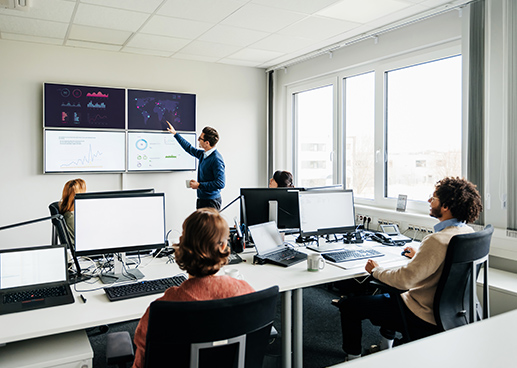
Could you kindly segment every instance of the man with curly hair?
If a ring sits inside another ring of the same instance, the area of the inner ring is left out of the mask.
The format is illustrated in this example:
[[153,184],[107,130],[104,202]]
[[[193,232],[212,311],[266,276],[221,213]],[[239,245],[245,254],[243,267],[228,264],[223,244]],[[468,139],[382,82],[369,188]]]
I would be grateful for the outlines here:
[[[377,279],[393,287],[407,291],[401,294],[406,321],[418,331],[422,331],[422,335],[414,337],[419,338],[437,331],[433,310],[433,303],[438,281],[442,273],[448,244],[451,238],[455,235],[473,232],[472,228],[466,224],[471,223],[477,219],[482,209],[481,198],[474,184],[462,178],[447,177],[437,182],[434,192],[429,198],[430,216],[437,218],[440,222],[434,226],[434,233],[426,236],[417,250],[406,246],[407,256],[411,259],[406,265],[388,270],[369,258],[364,269]],[[386,294],[381,295],[363,296],[348,299],[344,298],[337,303],[341,313],[343,348],[349,360],[360,356],[361,352],[362,320],[369,319],[374,325],[379,326],[382,337],[381,349],[391,347],[396,331],[401,331],[403,326],[397,301]]]

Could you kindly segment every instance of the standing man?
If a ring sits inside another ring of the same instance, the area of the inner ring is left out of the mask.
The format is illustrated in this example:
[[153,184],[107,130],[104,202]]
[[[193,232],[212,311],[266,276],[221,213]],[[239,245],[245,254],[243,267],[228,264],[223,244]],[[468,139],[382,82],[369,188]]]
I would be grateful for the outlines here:
[[222,156],[215,147],[219,139],[218,132],[213,128],[209,127],[205,127],[198,139],[200,149],[196,149],[186,140],[177,133],[172,125],[167,121],[169,128],[166,130],[173,134],[177,141],[184,150],[191,155],[199,159],[199,164],[197,180],[190,180],[190,188],[197,190],[197,196],[196,209],[208,207],[212,207],[220,210],[222,201],[221,196],[221,191],[225,186],[225,164]]
[[[418,250],[406,246],[407,256],[412,259],[405,265],[392,269],[385,269],[369,258],[365,267],[366,271],[379,280],[398,289],[409,290],[400,295],[404,305],[404,313],[409,324],[423,330],[437,330],[433,310],[433,303],[438,281],[441,275],[449,241],[455,235],[474,232],[472,228],[466,225],[476,220],[482,209],[481,199],[475,185],[464,179],[448,177],[437,182],[435,189],[428,201],[430,205],[430,216],[437,218],[440,222],[434,226],[434,232],[423,239]],[[397,301],[385,294],[383,295],[364,296],[348,299],[342,298],[337,304],[340,309],[343,339],[343,349],[347,355],[347,361],[361,355],[362,319],[369,319],[374,325],[379,326],[382,337],[381,349],[391,347],[396,331],[400,331],[403,325]]]

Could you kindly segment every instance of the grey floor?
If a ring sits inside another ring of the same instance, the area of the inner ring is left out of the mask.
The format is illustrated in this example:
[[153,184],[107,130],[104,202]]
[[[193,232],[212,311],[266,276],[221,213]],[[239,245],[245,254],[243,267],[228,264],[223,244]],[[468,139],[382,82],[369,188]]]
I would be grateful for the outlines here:
[[[303,294],[304,310],[303,359],[305,368],[320,368],[339,363],[344,360],[344,355],[341,349],[341,335],[339,310],[329,303],[341,293],[334,287],[323,285],[304,289]],[[107,367],[105,357],[105,347],[106,335],[98,328],[88,330],[89,337],[94,353],[94,368],[102,368]],[[281,342],[280,303],[279,303],[274,326],[279,332],[279,338],[269,346],[264,362],[264,368],[275,368],[281,366],[280,352],[281,348]],[[364,335],[363,340],[363,350],[367,351],[371,344],[378,344],[380,337],[377,327],[373,326],[366,320],[363,324]],[[126,330],[133,334],[138,321],[130,321],[109,326],[109,332]]]

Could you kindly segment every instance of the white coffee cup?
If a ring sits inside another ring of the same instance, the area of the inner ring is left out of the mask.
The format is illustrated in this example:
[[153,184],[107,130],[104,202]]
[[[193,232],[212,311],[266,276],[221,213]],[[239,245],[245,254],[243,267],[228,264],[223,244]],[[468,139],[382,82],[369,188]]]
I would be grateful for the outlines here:
[[322,256],[320,254],[316,253],[312,253],[307,256],[307,270],[313,272],[321,270],[325,267],[326,263]]
[[226,275],[231,277],[235,279],[241,280],[243,279],[242,275],[241,275],[239,270],[234,268],[228,268],[230,269],[225,269],[225,273]]
[[186,187],[189,188],[190,188],[190,181],[192,180],[188,179],[186,181]]

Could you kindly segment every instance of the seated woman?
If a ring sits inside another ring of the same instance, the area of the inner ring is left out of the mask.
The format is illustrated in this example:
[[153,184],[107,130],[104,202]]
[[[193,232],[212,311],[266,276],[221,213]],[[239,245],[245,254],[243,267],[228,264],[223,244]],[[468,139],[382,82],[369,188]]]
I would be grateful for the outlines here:
[[60,213],[64,216],[65,221],[67,230],[73,245],[75,241],[74,230],[74,204],[75,194],[80,193],[86,193],[86,182],[82,179],[79,178],[68,181],[63,188],[62,197],[59,203],[59,209]]
[[[183,232],[175,252],[175,259],[180,268],[188,273],[189,278],[178,287],[174,286],[166,290],[164,296],[156,300],[175,301],[195,301],[220,299],[243,295],[254,292],[254,290],[246,281],[234,279],[229,276],[214,276],[226,263],[231,249],[226,245],[229,234],[229,228],[227,223],[215,208],[201,208],[190,215],[183,223]],[[136,328],[134,339],[136,350],[133,367],[138,368],[144,366],[146,335],[148,326],[149,312],[149,307]]]
[[290,172],[286,171],[281,171],[279,170],[274,173],[272,178],[269,181],[269,188],[290,187],[294,187],[293,180],[293,176]]

